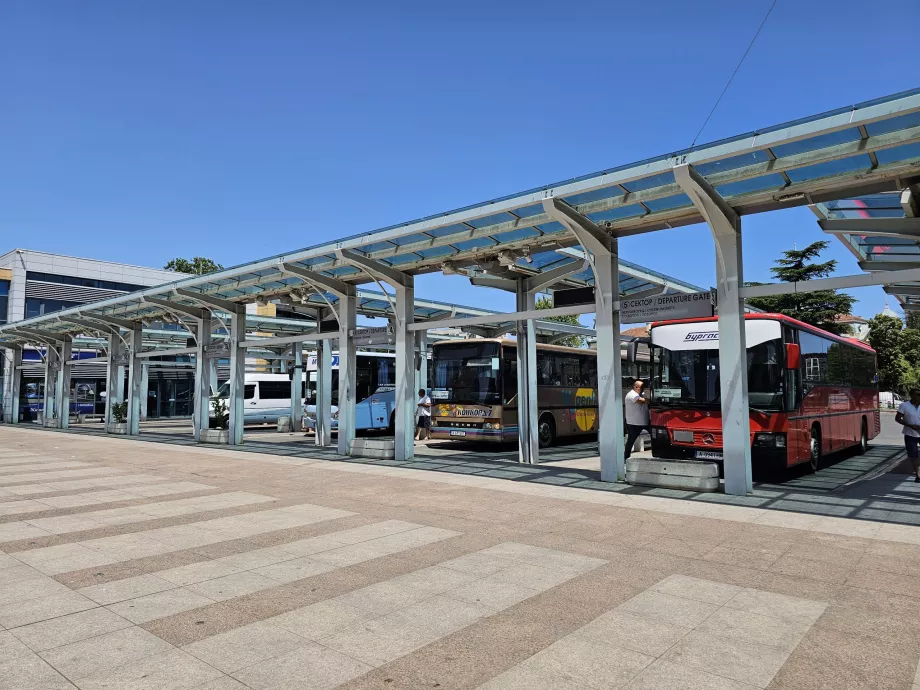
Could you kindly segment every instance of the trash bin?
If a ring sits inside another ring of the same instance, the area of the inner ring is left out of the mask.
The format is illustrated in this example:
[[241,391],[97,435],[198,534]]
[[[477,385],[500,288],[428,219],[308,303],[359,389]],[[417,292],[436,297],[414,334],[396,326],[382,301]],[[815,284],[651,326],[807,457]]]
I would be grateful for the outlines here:
[[291,420],[290,416],[282,416],[278,418],[277,425],[277,433],[288,433],[292,431],[291,426]]

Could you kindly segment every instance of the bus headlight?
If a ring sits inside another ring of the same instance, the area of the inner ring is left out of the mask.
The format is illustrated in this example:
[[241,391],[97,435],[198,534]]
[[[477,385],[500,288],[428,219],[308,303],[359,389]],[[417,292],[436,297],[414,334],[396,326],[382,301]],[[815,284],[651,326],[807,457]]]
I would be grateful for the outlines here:
[[667,441],[669,437],[667,429],[664,427],[652,427],[651,432],[651,438],[658,440]]
[[758,447],[775,448],[786,448],[786,435],[781,433],[756,433],[754,437],[754,446]]

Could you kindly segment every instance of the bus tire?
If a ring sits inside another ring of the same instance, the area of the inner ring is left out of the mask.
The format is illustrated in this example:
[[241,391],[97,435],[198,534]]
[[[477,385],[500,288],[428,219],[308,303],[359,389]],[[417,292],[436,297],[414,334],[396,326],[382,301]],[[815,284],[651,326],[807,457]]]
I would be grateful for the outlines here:
[[555,424],[551,415],[543,415],[538,422],[538,440],[539,448],[548,448],[554,444],[556,435]]
[[868,428],[866,416],[863,416],[861,422],[861,431],[860,442],[857,448],[857,454],[862,455],[866,453],[868,449]]
[[821,442],[821,432],[819,424],[814,424],[811,429],[810,440],[810,453],[809,462],[812,472],[816,472],[820,466],[822,457]]
[[395,427],[396,429],[395,418],[396,413],[394,409],[391,413],[387,430],[388,434],[395,436]]

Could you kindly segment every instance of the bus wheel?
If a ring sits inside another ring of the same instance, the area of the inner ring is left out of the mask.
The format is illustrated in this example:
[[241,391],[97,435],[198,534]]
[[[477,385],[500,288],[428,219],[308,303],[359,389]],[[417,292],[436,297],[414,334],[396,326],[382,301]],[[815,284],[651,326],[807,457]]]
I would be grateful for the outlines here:
[[538,423],[538,432],[539,448],[545,448],[549,447],[554,444],[555,436],[555,426],[552,417],[547,415],[541,418]]
[[816,425],[814,425],[811,430],[810,449],[810,456],[809,461],[812,472],[816,472],[820,466],[821,458],[821,437],[820,428]]
[[861,432],[860,443],[856,452],[860,455],[865,454],[868,449],[868,438],[867,421],[865,417],[863,417],[861,423]]
[[395,421],[395,409],[390,416],[389,425],[387,429],[388,434],[395,436],[395,430],[396,426]]

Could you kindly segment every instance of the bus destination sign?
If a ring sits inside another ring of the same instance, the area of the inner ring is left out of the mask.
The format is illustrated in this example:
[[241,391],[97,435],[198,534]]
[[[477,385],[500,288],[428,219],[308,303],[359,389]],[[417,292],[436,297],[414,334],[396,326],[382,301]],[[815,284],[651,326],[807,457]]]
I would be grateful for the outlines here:
[[665,294],[634,299],[620,298],[620,323],[647,323],[657,321],[709,317],[714,315],[714,291]]

